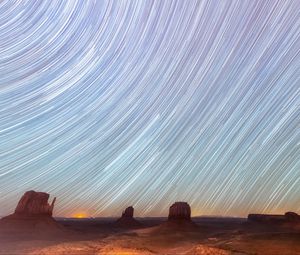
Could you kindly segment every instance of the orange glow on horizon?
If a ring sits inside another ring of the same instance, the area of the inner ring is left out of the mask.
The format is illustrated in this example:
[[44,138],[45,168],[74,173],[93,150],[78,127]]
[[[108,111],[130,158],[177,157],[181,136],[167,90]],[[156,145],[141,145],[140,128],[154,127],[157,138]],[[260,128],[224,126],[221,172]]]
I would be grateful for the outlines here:
[[72,215],[73,218],[77,218],[80,219],[84,218],[88,218],[88,215],[86,213],[80,212],[81,213],[76,213]]

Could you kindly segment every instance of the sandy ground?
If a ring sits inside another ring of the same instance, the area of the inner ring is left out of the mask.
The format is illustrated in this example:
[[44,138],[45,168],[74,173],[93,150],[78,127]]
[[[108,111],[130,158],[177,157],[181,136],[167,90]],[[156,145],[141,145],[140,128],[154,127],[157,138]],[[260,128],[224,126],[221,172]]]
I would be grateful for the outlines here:
[[100,219],[88,220],[62,220],[58,222],[64,226],[60,229],[52,231],[47,231],[47,227],[33,226],[29,229],[27,227],[20,230],[12,229],[4,231],[0,223],[0,255],[21,254],[33,254],[38,255],[55,254],[88,255],[92,254],[107,255],[129,255],[168,254],[205,255],[209,254],[214,255],[245,254],[252,255],[256,254],[267,255],[300,255],[300,231],[296,228],[251,224],[241,219],[194,219],[195,224],[191,225],[181,225],[179,226],[165,223],[165,219],[160,218],[158,219],[139,219],[143,226],[134,230],[128,227],[121,228],[113,223],[113,219],[109,220]]

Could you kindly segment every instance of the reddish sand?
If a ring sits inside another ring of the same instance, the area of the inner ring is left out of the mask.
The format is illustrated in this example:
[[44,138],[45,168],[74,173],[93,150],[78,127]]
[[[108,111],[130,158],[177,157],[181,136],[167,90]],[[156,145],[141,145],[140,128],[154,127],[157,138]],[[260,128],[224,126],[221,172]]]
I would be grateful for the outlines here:
[[157,219],[138,219],[142,225],[137,228],[126,226],[121,227],[115,224],[115,219],[69,220],[58,220],[63,228],[51,227],[53,223],[40,224],[26,223],[30,225],[23,224],[21,229],[9,229],[9,225],[0,224],[0,255],[19,254],[33,254],[37,255],[44,254],[61,254],[88,255],[92,254],[123,255],[137,254],[142,255],[156,254],[217,255],[241,254],[284,255],[295,255],[300,254],[300,232],[298,227],[254,224],[247,223],[244,219],[234,219],[200,218],[193,219],[193,223],[181,224],[166,223],[166,219],[161,218]]

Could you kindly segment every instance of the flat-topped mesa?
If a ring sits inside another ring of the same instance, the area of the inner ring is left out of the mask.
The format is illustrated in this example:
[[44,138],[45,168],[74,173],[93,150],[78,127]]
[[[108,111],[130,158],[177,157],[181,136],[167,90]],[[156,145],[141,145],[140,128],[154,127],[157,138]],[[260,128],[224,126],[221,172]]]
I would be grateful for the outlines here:
[[36,192],[32,190],[25,192],[25,193],[21,198],[15,210],[15,215],[37,216],[52,216],[54,205],[56,198],[54,198],[51,204],[52,205],[48,204],[49,194],[44,192]]
[[249,214],[248,217],[248,221],[264,223],[277,223],[296,222],[300,222],[300,216],[296,213],[292,212],[288,212],[283,215],[256,214]]
[[125,210],[125,211],[122,212],[122,217],[131,218],[133,218],[134,210],[135,209],[131,206],[129,208],[128,206]]
[[258,214],[249,214],[248,217],[248,221],[257,222],[266,223],[270,223],[275,222],[284,221],[285,218],[284,215],[276,215]]
[[169,213],[168,220],[186,220],[191,221],[191,209],[188,203],[186,202],[175,202],[169,209]]

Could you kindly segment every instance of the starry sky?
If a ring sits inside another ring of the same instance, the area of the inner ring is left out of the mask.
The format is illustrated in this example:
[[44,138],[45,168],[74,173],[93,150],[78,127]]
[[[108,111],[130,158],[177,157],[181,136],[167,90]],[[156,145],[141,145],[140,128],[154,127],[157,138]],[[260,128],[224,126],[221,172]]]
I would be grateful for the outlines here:
[[300,2],[296,0],[142,0],[113,0],[2,0],[0,7],[0,217],[12,213],[21,195],[28,190],[45,191],[57,197],[55,216],[71,216],[77,213],[89,216],[118,216],[126,206],[133,205],[137,216],[166,216],[170,205],[176,201],[186,201],[192,206],[192,215],[245,216],[249,213],[282,213],[286,211],[300,212]]

